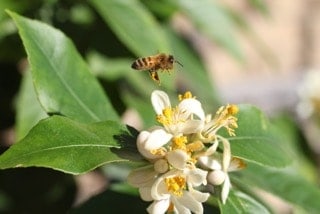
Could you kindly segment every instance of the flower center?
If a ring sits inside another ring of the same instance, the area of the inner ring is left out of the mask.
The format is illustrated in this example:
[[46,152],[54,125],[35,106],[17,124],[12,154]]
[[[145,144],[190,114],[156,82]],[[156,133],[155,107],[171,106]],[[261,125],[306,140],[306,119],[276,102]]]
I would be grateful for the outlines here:
[[177,137],[174,137],[172,140],[172,150],[180,149],[181,150],[185,151],[187,150],[186,145],[187,141],[187,137],[185,136],[181,136]]
[[186,179],[184,177],[180,176],[174,176],[176,177],[165,178],[165,182],[167,187],[167,190],[171,193],[177,196],[182,196],[184,188],[185,190],[186,188]]
[[163,110],[161,115],[156,115],[158,116],[156,118],[158,122],[164,125],[169,125],[173,123],[173,119],[174,109],[170,108],[172,107],[168,107],[164,109]]
[[174,124],[177,124],[181,122],[186,122],[178,116],[182,113],[184,112],[179,112],[179,110],[176,106],[176,108],[167,107],[162,110],[162,114],[156,116],[156,120],[163,125],[166,126]]

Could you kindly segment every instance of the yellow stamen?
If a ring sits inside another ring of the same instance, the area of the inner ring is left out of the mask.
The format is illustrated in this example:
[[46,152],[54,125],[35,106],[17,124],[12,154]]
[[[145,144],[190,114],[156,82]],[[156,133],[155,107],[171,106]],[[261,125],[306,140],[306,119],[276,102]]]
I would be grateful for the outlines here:
[[220,107],[216,114],[215,119],[215,126],[218,127],[225,127],[227,130],[230,136],[235,136],[235,133],[234,128],[236,128],[238,127],[237,122],[237,118],[233,116],[238,113],[239,110],[237,106],[235,105],[226,105],[228,106],[224,106]]
[[172,117],[174,113],[174,107],[173,109],[170,107],[168,107],[164,109],[163,110],[161,115],[157,115],[157,117],[156,118],[158,122],[164,125],[168,125],[173,123],[173,117]]
[[179,101],[182,101],[184,99],[196,98],[194,97],[193,97],[191,92],[190,91],[186,91],[183,95],[179,94],[178,97]]
[[167,188],[167,190],[171,193],[177,196],[182,196],[184,188],[185,190],[186,188],[186,179],[184,177],[180,176],[174,176],[176,177],[166,178],[165,177],[165,181]]
[[157,149],[151,150],[150,149],[150,153],[154,155],[158,155],[163,156],[166,154],[166,149],[162,147]]
[[178,137],[173,137],[172,142],[172,150],[174,150],[178,149],[186,151],[187,149],[186,150],[187,137],[185,136],[180,136]]
[[194,152],[201,151],[204,147],[203,143],[200,141],[197,141],[187,144],[187,150],[190,152]]
[[243,160],[236,157],[232,157],[231,162],[236,165],[236,168],[240,170],[240,169],[244,169],[247,165]]
[[239,108],[235,105],[228,105],[227,107],[228,113],[230,116],[233,115],[237,114],[239,112]]

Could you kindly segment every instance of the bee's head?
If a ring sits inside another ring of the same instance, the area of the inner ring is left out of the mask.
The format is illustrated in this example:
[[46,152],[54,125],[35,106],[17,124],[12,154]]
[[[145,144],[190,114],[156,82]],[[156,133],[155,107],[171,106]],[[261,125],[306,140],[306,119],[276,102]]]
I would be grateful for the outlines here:
[[173,55],[169,55],[168,59],[170,63],[174,63],[175,61]]

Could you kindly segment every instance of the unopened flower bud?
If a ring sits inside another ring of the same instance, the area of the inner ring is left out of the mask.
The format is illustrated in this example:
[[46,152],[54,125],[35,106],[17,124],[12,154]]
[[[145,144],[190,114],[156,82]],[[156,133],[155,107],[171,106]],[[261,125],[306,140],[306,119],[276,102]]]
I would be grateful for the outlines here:
[[221,170],[216,170],[209,172],[209,173],[207,177],[208,182],[214,185],[221,185],[225,180],[226,176],[225,172],[224,172]]
[[154,164],[154,170],[159,173],[163,173],[167,171],[169,168],[169,166],[167,161],[163,159],[161,159],[157,160]]

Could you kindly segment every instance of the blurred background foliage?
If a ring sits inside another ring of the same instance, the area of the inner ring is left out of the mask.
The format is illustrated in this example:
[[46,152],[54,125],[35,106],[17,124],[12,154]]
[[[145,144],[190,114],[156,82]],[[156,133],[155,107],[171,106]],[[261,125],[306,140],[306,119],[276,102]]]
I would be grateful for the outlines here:
[[[246,57],[236,33],[240,31],[251,39],[256,51],[263,56],[269,56],[268,50],[254,33],[245,17],[232,8],[213,0],[194,1],[190,0],[88,0],[21,0],[17,1],[3,0],[0,3],[0,52],[1,140],[0,153],[4,151],[13,143],[20,139],[42,118],[47,117],[38,103],[33,87],[24,49],[13,22],[4,10],[9,9],[25,16],[45,22],[64,32],[74,43],[78,50],[87,61],[92,71],[99,79],[117,112],[121,115],[126,123],[131,123],[139,129],[153,125],[154,121],[149,119],[155,117],[149,99],[151,91],[160,87],[149,79],[148,72],[133,71],[129,66],[138,57],[153,55],[159,52],[172,53],[184,67],[176,66],[174,72],[170,75],[160,73],[161,87],[174,97],[178,93],[190,89],[203,104],[207,112],[214,112],[222,101],[212,77],[190,38],[184,35],[174,23],[177,16],[182,17],[190,23],[198,33],[220,47],[241,66],[251,60]],[[122,170],[126,171],[126,167],[108,166],[98,170],[89,175],[76,177],[47,169],[35,168],[6,170],[0,171],[0,213],[63,213],[74,207],[80,207],[72,211],[76,213],[86,213],[90,212],[99,213],[107,211],[122,213],[129,209],[138,212],[146,207],[146,203],[135,197],[121,194],[121,187],[117,187],[117,181],[123,179]],[[290,152],[300,160],[297,167],[305,177],[312,182],[316,181],[316,155],[306,144],[306,138],[288,112],[273,119],[283,137]],[[263,0],[247,0],[244,4],[264,17],[270,17],[270,11]],[[138,121],[132,122],[132,117],[125,119],[132,111],[135,119],[139,115]],[[273,63],[272,57],[265,57],[266,63]],[[219,212],[216,208],[207,206],[207,210]],[[101,196],[87,201],[89,197],[97,194]]]

